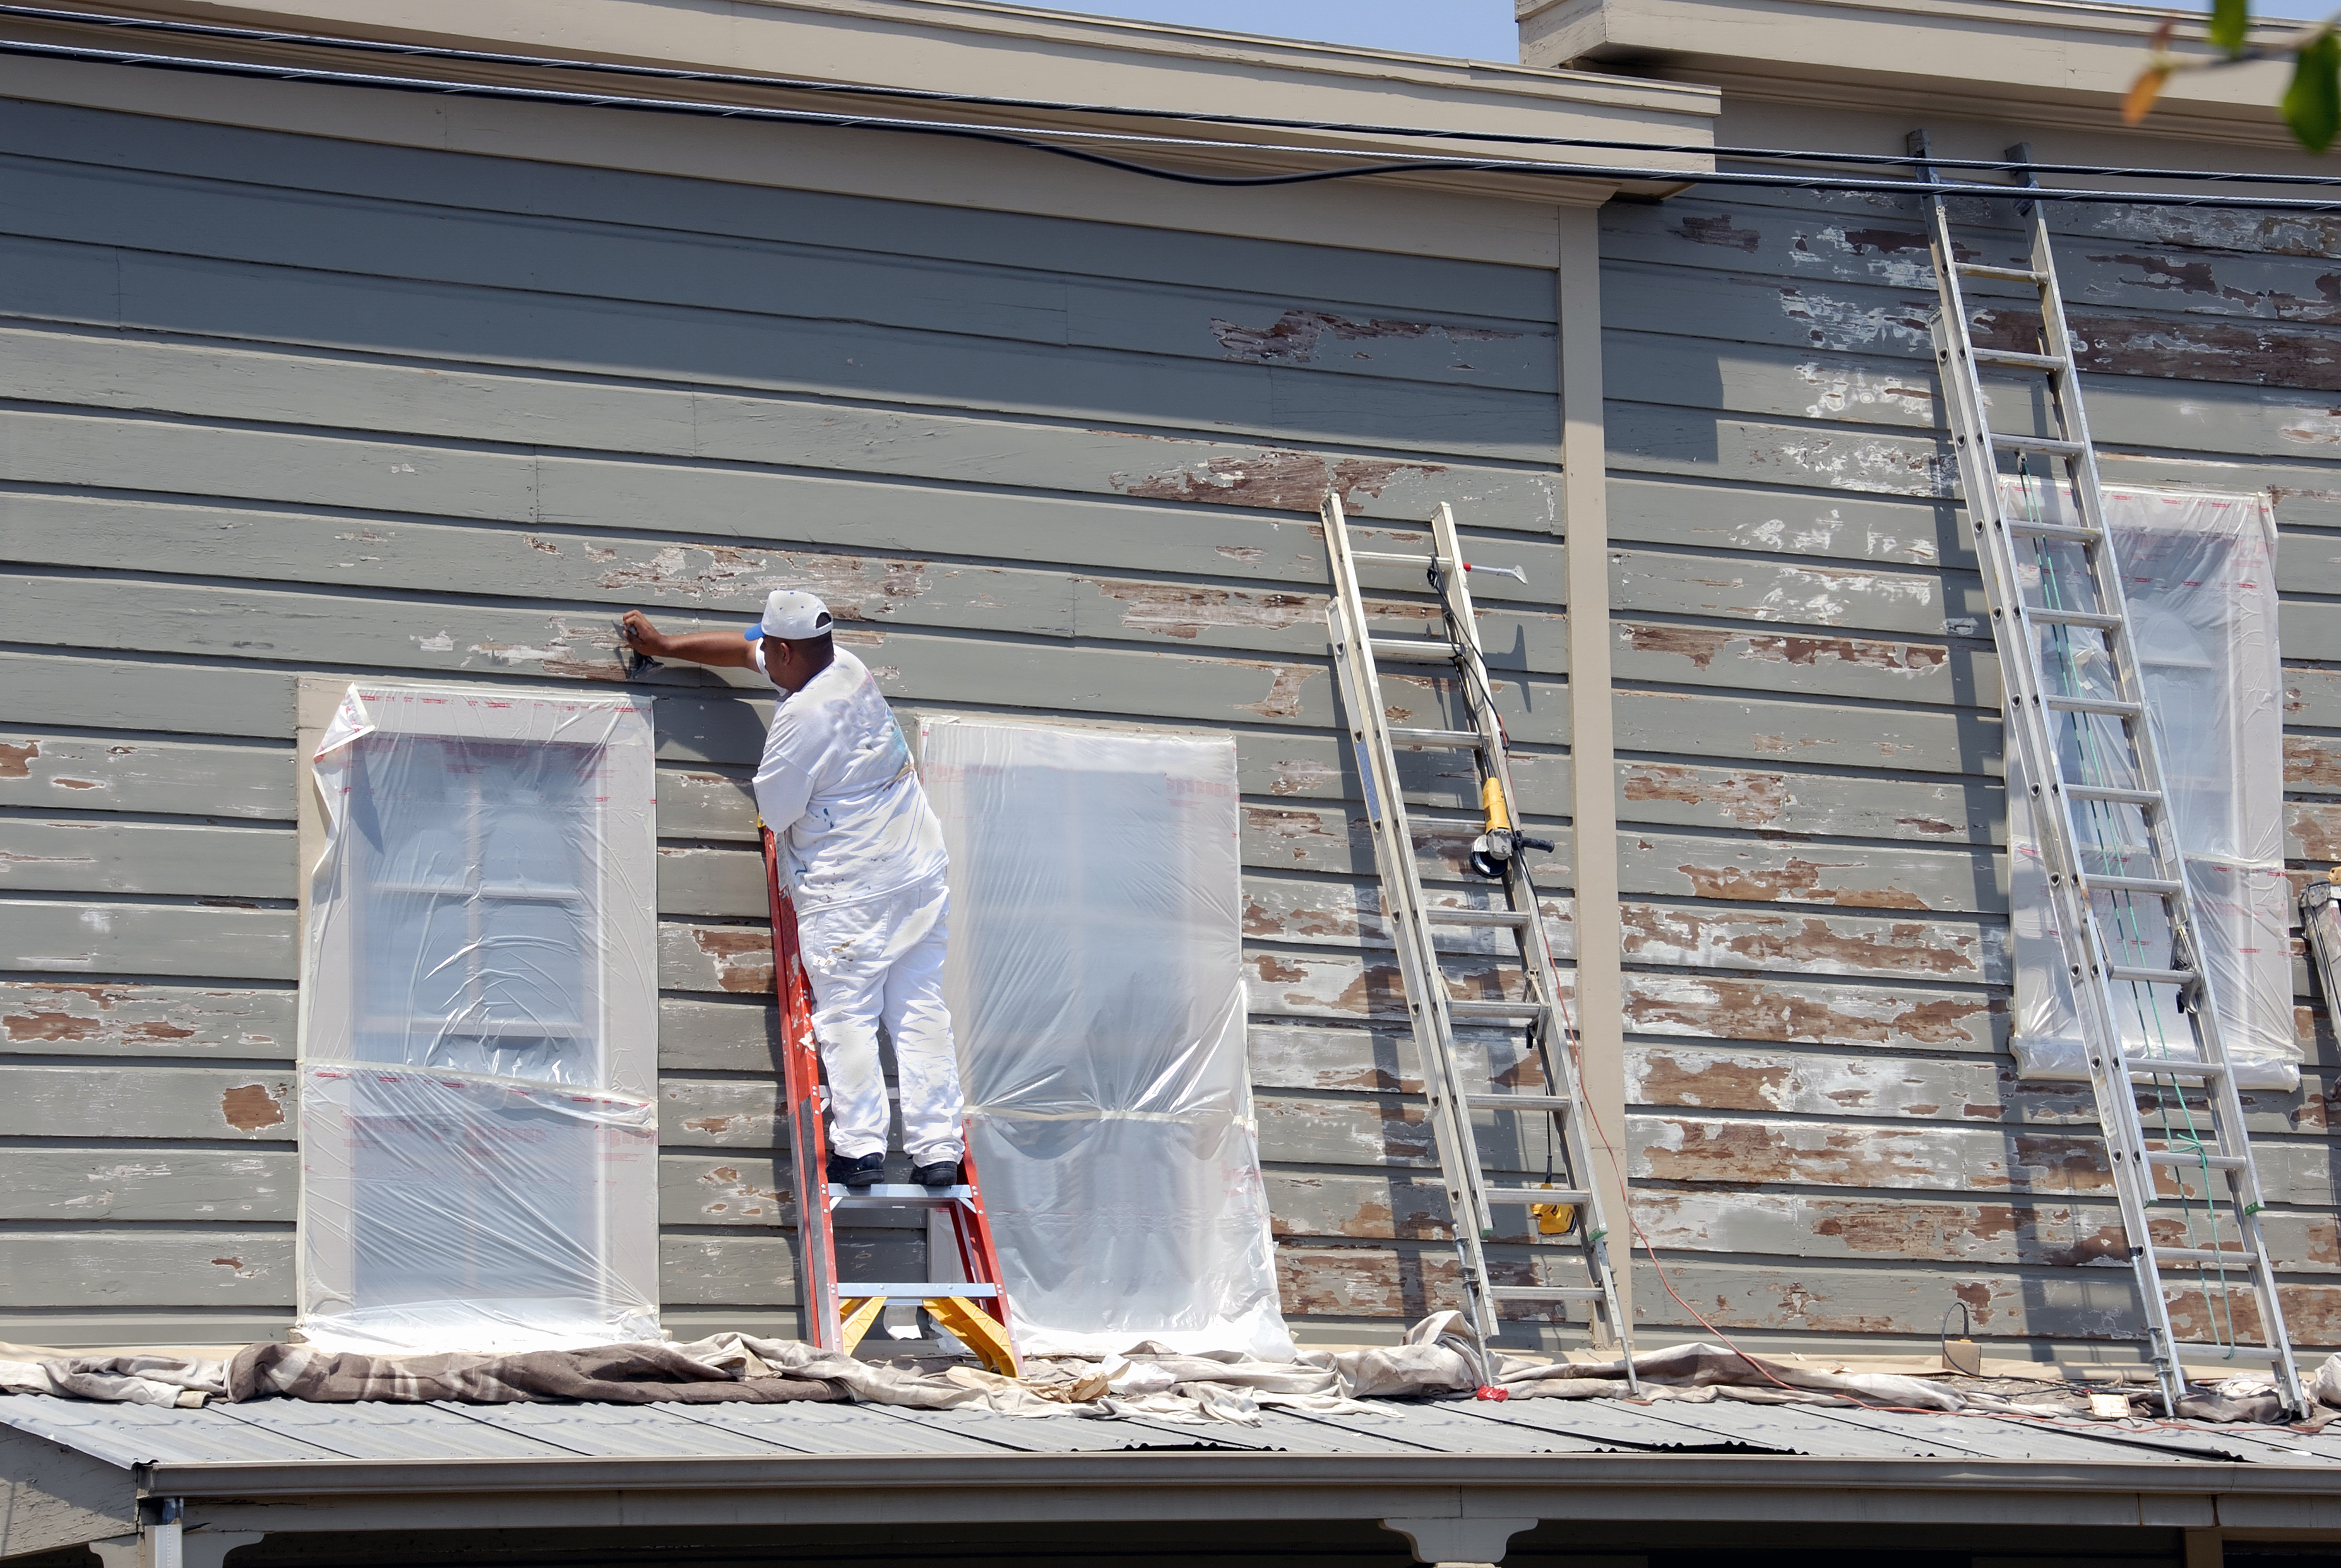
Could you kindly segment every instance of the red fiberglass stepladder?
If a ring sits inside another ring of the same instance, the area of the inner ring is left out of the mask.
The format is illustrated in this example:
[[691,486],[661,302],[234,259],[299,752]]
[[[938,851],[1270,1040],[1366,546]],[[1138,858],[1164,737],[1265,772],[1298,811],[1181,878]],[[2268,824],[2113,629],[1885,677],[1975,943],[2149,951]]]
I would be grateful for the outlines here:
[[[812,1025],[812,997],[802,959],[792,898],[781,881],[774,833],[761,828],[771,909],[785,1091],[800,1240],[798,1265],[802,1333],[818,1348],[851,1355],[890,1303],[917,1304],[995,1372],[1015,1376],[1017,1367],[1008,1332],[1008,1303],[971,1152],[962,1164],[963,1186],[932,1189],[909,1184],[882,1184],[858,1190],[826,1183],[827,1148],[820,1060]],[[859,1209],[920,1210],[947,1214],[955,1236],[965,1280],[925,1283],[839,1282],[834,1236],[836,1212]]]

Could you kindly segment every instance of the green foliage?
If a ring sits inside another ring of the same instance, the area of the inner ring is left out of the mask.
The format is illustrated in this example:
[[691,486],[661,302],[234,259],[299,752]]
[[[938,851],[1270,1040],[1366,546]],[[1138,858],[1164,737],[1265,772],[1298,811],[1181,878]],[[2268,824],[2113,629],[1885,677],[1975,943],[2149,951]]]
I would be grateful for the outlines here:
[[2231,55],[2238,54],[2245,48],[2250,27],[2250,0],[2215,0],[2207,29],[2210,41]]
[[2331,147],[2341,130],[2341,38],[2331,32],[2323,32],[2298,53],[2293,79],[2279,104],[2282,114],[2301,144],[2312,152],[2320,154]]

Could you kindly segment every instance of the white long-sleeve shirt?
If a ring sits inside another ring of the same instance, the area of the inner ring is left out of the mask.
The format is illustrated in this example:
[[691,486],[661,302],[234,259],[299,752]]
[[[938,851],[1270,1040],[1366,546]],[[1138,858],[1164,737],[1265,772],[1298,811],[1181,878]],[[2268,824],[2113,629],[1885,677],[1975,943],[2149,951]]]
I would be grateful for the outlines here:
[[[779,838],[796,900],[802,908],[834,907],[876,898],[943,874],[948,862],[940,824],[925,796],[900,728],[865,664],[841,647],[830,664],[796,692],[782,692],[753,782],[760,813]],[[765,674],[762,642],[751,644],[755,666]]]

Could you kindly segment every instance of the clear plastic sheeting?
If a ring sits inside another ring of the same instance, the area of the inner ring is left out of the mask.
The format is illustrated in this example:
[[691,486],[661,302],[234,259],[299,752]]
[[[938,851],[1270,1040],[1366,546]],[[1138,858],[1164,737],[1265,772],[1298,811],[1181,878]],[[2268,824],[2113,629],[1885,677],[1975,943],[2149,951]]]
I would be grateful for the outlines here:
[[[2301,1054],[2294,1033],[2288,956],[2289,894],[2283,866],[2281,689],[2270,512],[2263,497],[2108,487],[2103,492],[2181,849],[2186,858],[2223,1036],[2241,1087],[2296,1088]],[[2007,759],[2017,1013],[2013,1046],[2023,1077],[2087,1077],[2077,1007],[2034,826],[2028,783],[2012,749]],[[2192,1033],[2170,987],[2117,985],[2126,1053],[2133,1058],[2197,1059]],[[2085,869],[2106,875],[2149,876],[2143,815],[2136,806],[2097,802],[2078,808],[2074,827]],[[2141,784],[2117,721],[2101,715],[2056,715],[2068,780],[2134,788]],[[2145,894],[2097,893],[2098,918],[2127,964],[2157,968],[2167,963],[2171,940],[2159,899]],[[2081,628],[2043,629],[2052,692],[2115,697],[2103,634]],[[2021,584],[2030,604],[2093,609],[2077,595],[2087,578],[2072,544],[2045,544]],[[2062,522],[2077,521],[2063,488],[2010,478],[2002,481],[2010,515]]]
[[356,684],[347,693],[314,759],[328,842],[311,881],[302,1009],[303,1147],[301,1333],[328,1350],[503,1352],[565,1348],[657,1337],[655,857],[652,723],[633,700]]
[[950,847],[952,934],[945,977],[970,1105],[971,1146],[999,1245],[1018,1351],[1028,1355],[1120,1354],[1148,1341],[1185,1353],[1243,1353],[1286,1362],[1295,1354],[1279,1304],[1245,1048],[1236,751],[1233,741],[935,720],[922,726],[921,773]]

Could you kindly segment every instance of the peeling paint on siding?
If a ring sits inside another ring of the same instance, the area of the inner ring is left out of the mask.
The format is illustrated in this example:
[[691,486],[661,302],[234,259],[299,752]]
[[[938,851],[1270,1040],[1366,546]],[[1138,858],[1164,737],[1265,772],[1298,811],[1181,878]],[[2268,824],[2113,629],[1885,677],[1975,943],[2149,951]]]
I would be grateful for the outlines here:
[[1517,340],[1521,333],[1381,318],[1357,320],[1317,311],[1289,309],[1267,327],[1250,328],[1214,317],[1210,325],[1227,359],[1264,365],[1285,364],[1299,365],[1313,363],[1329,335],[1334,342],[1347,343],[1444,337],[1460,352],[1464,343]]

